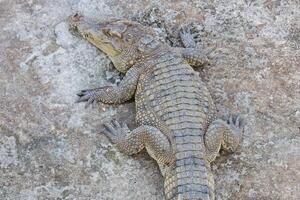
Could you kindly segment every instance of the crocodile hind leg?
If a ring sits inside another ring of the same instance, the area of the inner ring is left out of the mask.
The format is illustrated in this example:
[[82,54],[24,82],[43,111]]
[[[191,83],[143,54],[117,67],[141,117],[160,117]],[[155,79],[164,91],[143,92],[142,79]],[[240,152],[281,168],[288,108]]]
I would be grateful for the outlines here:
[[112,122],[104,124],[104,133],[111,141],[111,142],[116,144],[120,151],[127,154],[127,155],[131,155],[135,154],[139,152],[145,147],[151,157],[155,159],[158,163],[163,164],[168,164],[174,160],[172,152],[170,143],[167,137],[158,129],[152,126],[143,125],[131,131],[125,123],[121,125],[116,121],[112,121]]
[[232,152],[238,147],[240,143],[242,138],[243,128],[243,123],[242,119],[238,116],[233,116],[235,117],[228,117],[230,118],[226,121],[219,119],[216,120],[211,123],[206,133],[204,138],[207,154],[207,160],[210,162],[214,161],[217,155],[218,155],[221,148],[221,146],[224,150]]

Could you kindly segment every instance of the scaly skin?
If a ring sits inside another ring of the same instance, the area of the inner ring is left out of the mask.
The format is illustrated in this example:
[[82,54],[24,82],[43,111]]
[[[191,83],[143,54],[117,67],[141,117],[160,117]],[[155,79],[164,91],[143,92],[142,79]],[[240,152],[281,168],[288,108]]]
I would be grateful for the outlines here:
[[104,87],[80,91],[78,102],[88,101],[86,105],[99,101],[109,104],[119,104],[131,99],[135,94],[137,128],[131,131],[125,124],[120,124],[116,121],[106,123],[104,133],[123,152],[129,155],[135,154],[145,148],[152,158],[156,160],[165,179],[164,183],[166,200],[180,200],[205,200],[214,199],[214,184],[212,175],[210,171],[210,164],[216,157],[221,147],[231,151],[235,150],[240,142],[242,130],[242,120],[237,116],[231,117],[226,121],[215,118],[215,107],[209,92],[204,83],[191,66],[197,67],[207,63],[207,57],[194,48],[198,35],[189,27],[182,29],[180,35],[185,48],[171,48],[165,44],[155,40],[153,30],[137,23],[124,20],[96,23],[85,19],[77,14],[69,18],[71,28],[78,32],[89,41],[107,54],[119,71],[125,73],[125,77],[117,87]]

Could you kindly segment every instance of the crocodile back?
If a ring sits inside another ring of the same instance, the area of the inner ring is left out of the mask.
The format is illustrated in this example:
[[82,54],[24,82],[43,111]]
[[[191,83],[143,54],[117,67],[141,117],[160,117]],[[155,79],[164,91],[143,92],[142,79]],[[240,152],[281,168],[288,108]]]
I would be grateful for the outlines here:
[[171,143],[173,152],[176,159],[167,169],[165,177],[165,192],[168,199],[184,199],[188,200],[195,199],[209,199],[210,188],[207,178],[207,164],[204,158],[205,149],[204,144],[203,137],[210,119],[209,113],[213,107],[210,95],[205,85],[202,81],[199,76],[179,55],[168,53],[156,59],[154,63],[142,76],[136,94],[137,122],[140,124],[145,124],[154,126],[160,129],[163,133],[167,135]]

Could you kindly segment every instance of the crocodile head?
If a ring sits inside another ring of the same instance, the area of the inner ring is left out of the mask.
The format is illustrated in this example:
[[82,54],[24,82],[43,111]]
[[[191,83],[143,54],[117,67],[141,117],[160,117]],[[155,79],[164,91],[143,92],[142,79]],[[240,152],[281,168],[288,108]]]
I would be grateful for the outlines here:
[[74,31],[79,33],[82,37],[86,39],[102,51],[107,54],[114,64],[114,65],[119,71],[124,73],[132,66],[138,62],[140,62],[146,57],[151,55],[159,46],[159,42],[154,39],[155,35],[153,30],[138,23],[126,20],[114,20],[102,22],[96,22],[92,20],[86,18],[78,14],[69,17],[70,29]]

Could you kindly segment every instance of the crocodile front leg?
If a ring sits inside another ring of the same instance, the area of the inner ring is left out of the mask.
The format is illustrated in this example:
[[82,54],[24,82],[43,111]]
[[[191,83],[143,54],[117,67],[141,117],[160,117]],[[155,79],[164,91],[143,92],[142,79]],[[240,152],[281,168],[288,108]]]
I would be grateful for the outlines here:
[[156,128],[152,126],[143,125],[131,131],[125,123],[121,125],[116,121],[111,121],[113,122],[104,124],[104,134],[110,139],[112,143],[115,143],[120,150],[128,155],[132,155],[138,153],[145,147],[151,157],[155,159],[158,163],[163,164],[169,164],[174,160],[172,151],[170,143],[168,139],[161,131]]
[[175,52],[176,50],[188,63],[190,65],[193,67],[201,67],[205,65],[209,64],[209,60],[205,53],[202,52],[201,49],[191,48],[183,48],[177,47],[179,48],[175,48]]
[[117,104],[122,103],[132,98],[134,95],[138,81],[141,69],[137,67],[132,67],[132,68],[128,70],[128,71],[119,85],[114,87],[109,86],[92,89],[84,90],[77,94],[80,98],[75,102],[83,102],[87,101],[85,107],[88,107],[89,105],[98,101],[100,101],[107,104]]
[[207,131],[204,138],[207,154],[207,160],[210,162],[214,161],[220,150],[222,146],[224,150],[232,152],[236,150],[240,143],[242,138],[243,128],[243,122],[239,116],[235,116],[237,117],[229,117],[229,119],[225,122],[224,120],[218,119],[212,122]]

